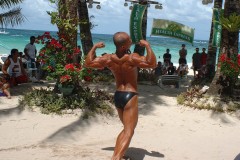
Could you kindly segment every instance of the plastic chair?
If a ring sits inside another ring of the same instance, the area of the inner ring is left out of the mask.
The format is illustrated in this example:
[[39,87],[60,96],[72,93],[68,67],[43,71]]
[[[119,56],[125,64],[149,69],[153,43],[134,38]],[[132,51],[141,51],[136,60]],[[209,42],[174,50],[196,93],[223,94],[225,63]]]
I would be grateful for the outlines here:
[[30,61],[27,61],[26,64],[26,71],[29,77],[32,77],[32,72],[35,71],[37,72],[38,68],[37,70],[36,63],[34,62],[31,63]]

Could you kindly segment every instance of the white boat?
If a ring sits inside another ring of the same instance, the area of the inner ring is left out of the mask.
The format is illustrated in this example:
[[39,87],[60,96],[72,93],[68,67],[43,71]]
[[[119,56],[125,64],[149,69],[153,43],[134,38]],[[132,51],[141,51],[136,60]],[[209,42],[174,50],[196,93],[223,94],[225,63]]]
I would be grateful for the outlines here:
[[0,34],[9,34],[9,32],[6,32],[5,29],[2,28],[0,31]]

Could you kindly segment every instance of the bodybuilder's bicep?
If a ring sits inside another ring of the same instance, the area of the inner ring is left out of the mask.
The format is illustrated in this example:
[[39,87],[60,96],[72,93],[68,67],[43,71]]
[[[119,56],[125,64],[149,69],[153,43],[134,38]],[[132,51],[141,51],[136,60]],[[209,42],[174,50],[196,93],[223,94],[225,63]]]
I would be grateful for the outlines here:
[[105,57],[96,57],[92,62],[87,65],[88,67],[95,68],[102,68],[107,67],[107,58]]

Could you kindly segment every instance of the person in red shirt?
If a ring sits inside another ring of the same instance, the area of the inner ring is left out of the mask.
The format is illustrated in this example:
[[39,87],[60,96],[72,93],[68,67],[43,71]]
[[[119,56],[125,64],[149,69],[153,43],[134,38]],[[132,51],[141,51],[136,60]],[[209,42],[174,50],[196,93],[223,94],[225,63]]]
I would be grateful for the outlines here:
[[207,55],[205,51],[206,51],[206,48],[202,48],[201,61],[202,66],[205,65],[206,65],[207,57]]

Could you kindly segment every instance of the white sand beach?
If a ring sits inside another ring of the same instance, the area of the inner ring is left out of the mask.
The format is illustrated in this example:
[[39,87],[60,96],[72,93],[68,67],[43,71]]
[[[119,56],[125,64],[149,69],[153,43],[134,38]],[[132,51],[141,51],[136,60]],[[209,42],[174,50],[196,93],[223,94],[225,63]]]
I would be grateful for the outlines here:
[[[240,116],[236,114],[216,113],[212,111],[193,109],[177,105],[176,97],[184,88],[177,89],[168,87],[163,89],[157,86],[147,85],[139,85],[139,121],[129,148],[126,154],[136,160],[158,160],[156,159],[168,160],[239,160],[240,155]],[[13,96],[10,100],[4,97],[0,97],[0,159],[3,160],[99,160],[110,160],[112,155],[117,135],[122,129],[122,125],[116,114],[112,117],[99,116],[85,120],[81,120],[81,111],[75,111],[79,114],[51,115],[46,115],[42,114],[38,111],[22,110],[18,105],[18,100],[21,95],[24,88],[38,85],[29,83],[12,89]],[[114,92],[114,83],[109,86],[103,85],[97,87],[105,89],[112,93]]]

